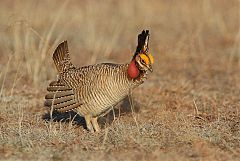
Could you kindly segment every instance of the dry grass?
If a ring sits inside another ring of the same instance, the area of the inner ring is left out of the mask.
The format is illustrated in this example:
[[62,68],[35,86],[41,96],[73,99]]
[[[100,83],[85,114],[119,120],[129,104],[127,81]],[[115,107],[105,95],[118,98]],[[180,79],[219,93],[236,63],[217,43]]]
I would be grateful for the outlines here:
[[[238,160],[240,152],[240,75],[240,2],[236,0],[208,0],[196,1],[192,0],[180,1],[153,0],[149,1],[115,1],[105,0],[100,2],[96,1],[80,1],[75,0],[63,1],[32,1],[28,0],[24,2],[16,1],[0,1],[0,103],[0,160],[145,160]],[[108,61],[121,63],[129,61],[136,45],[136,35],[143,29],[150,29],[151,33],[150,47],[155,59],[154,72],[146,83],[133,92],[134,113],[127,100],[120,104],[120,110],[115,110],[115,115],[111,114],[100,120],[103,130],[98,134],[92,134],[86,131],[81,118],[71,113],[59,116],[55,114],[58,120],[52,121],[43,105],[46,88],[49,81],[56,78],[56,72],[51,57],[53,51],[57,44],[65,39],[69,40],[70,50],[74,63],[80,65],[85,65],[97,62]]]

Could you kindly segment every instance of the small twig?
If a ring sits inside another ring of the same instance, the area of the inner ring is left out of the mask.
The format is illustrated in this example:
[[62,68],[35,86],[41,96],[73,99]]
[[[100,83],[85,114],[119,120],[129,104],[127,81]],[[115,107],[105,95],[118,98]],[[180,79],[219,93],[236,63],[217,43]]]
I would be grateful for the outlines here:
[[140,134],[139,124],[138,123],[135,115],[134,112],[133,104],[131,96],[131,91],[130,91],[128,96],[129,98],[130,105],[133,119],[134,119],[136,125],[139,132]]
[[18,76],[19,70],[22,64],[23,63],[19,63],[17,68],[17,72],[16,72],[13,84],[11,89],[10,96],[11,98],[13,94],[13,91],[19,79],[20,80],[22,76],[21,74],[18,78]]
[[106,142],[108,133],[109,133],[109,128],[107,128],[109,127],[105,128],[105,132],[102,144],[102,147],[100,148],[104,149],[104,146]]
[[23,147],[23,143],[22,132],[22,128],[23,114],[22,108],[19,107],[18,109],[19,111],[19,118],[18,123],[19,127],[18,128],[18,132],[21,144]]
[[4,86],[6,79],[9,68],[10,63],[13,56],[11,54],[8,60],[6,69],[5,73],[3,77],[3,80],[0,92],[0,97],[2,97],[4,88]]
[[121,105],[118,109],[118,118],[120,118],[121,110]]
[[70,114],[70,117],[69,128],[72,127],[74,119],[76,118],[78,114],[76,113],[73,117],[72,119]]
[[189,116],[193,116],[195,118],[201,119],[205,121],[205,119],[204,118],[200,116],[198,108],[196,104],[195,100],[193,100],[194,106],[194,115],[187,115]]
[[114,112],[114,107],[112,106],[113,117],[113,121],[117,120],[116,119],[115,110]]
[[197,116],[199,115],[199,111],[197,106],[195,100],[193,100],[194,106],[195,108],[194,115]]
[[54,109],[53,106],[56,99],[56,95],[59,90],[58,89],[54,95],[52,102],[51,108],[50,111],[50,119],[53,120],[53,117],[52,117]]

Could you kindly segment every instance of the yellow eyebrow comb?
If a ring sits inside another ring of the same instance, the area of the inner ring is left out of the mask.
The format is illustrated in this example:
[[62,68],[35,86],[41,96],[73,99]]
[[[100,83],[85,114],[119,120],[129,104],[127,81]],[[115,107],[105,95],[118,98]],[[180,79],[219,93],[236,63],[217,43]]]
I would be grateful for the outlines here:
[[[153,56],[149,53],[148,56],[144,54],[140,54],[141,60],[142,58],[147,65],[148,65],[151,61],[151,64],[155,63],[154,62]],[[150,62],[149,61],[150,59]]]

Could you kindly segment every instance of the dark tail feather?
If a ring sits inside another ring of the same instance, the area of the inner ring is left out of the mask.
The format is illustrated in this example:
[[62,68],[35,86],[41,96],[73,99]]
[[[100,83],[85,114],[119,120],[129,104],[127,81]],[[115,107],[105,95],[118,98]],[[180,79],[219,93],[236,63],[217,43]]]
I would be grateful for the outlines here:
[[67,41],[65,41],[58,45],[58,46],[55,50],[54,54],[53,55],[53,59],[57,69],[59,73],[61,73],[70,68],[74,66],[73,65],[70,61],[70,57],[69,54]]

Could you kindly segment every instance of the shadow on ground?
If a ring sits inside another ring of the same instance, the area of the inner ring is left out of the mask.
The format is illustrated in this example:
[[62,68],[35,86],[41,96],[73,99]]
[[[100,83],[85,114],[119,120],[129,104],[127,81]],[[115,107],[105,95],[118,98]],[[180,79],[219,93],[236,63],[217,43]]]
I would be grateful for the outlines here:
[[[103,127],[107,124],[111,124],[114,120],[121,116],[127,115],[128,114],[134,112],[138,113],[140,110],[140,104],[137,102],[133,100],[132,102],[133,106],[131,106],[131,104],[129,100],[129,97],[126,97],[112,109],[109,113],[102,117],[98,120],[100,126]],[[76,125],[81,126],[85,129],[87,129],[84,117],[83,117],[79,115],[75,112],[73,111],[62,113],[55,111],[54,111],[51,116],[50,112],[44,114],[42,117],[43,120],[48,121],[52,120],[56,122],[64,122],[68,123],[71,122],[74,124],[78,124]]]

